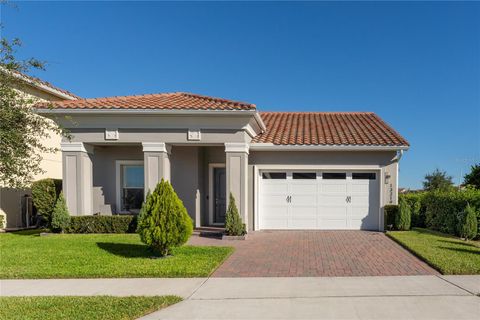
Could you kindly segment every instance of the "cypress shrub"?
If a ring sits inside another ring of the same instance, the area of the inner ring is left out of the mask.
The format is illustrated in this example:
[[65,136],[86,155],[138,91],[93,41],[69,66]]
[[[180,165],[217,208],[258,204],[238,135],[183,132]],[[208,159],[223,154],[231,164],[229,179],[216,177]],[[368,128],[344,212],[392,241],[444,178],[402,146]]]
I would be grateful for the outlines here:
[[70,233],[114,233],[118,234],[123,233],[135,233],[137,226],[137,217],[133,215],[116,215],[110,216],[90,215],[88,216],[72,216],[70,219],[70,223],[65,232]]
[[405,199],[400,199],[399,202],[398,209],[398,213],[396,216],[395,223],[395,227],[398,231],[399,230],[405,231],[410,229],[411,223],[411,210],[409,205]]
[[66,203],[63,193],[60,193],[52,214],[52,218],[51,225],[52,231],[57,232],[62,232],[68,228],[70,223],[70,217]]
[[384,208],[384,214],[385,230],[393,229],[395,225],[396,216],[398,215],[398,205],[385,205]]
[[182,245],[187,242],[193,230],[193,223],[188,214],[186,209],[169,182],[162,179],[153,192],[148,194],[145,202],[142,206],[139,217],[137,230],[143,242],[148,245],[155,255],[165,256],[171,253],[171,248]]
[[475,238],[477,235],[477,214],[475,208],[467,204],[463,212],[459,213],[458,233],[460,237],[464,238],[466,240]]
[[32,183],[32,195],[33,203],[36,209],[38,214],[42,215],[47,221],[49,224],[51,221],[51,216],[59,195],[61,191],[61,180],[57,179],[46,178],[36,181]]
[[227,235],[232,236],[242,236],[246,234],[246,227],[241,218],[238,212],[238,209],[235,202],[235,199],[232,193],[230,193],[229,198],[229,205],[226,214],[225,227],[225,231]]
[[423,201],[426,194],[425,192],[414,192],[410,193],[401,194],[400,197],[406,200],[410,207],[411,211],[411,227],[425,227],[425,211],[426,209]]

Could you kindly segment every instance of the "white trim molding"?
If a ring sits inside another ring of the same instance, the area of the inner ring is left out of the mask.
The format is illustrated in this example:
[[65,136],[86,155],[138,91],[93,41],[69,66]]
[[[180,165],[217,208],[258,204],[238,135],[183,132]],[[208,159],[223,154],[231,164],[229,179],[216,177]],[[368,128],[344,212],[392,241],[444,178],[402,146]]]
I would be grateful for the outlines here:
[[61,145],[61,151],[64,152],[78,152],[93,153],[93,146],[86,145],[82,142],[63,142],[59,145]]
[[376,146],[364,145],[366,146],[358,145],[278,145],[271,143],[251,143],[249,148],[253,151],[392,151],[407,150],[410,148],[407,146]]
[[142,142],[143,152],[164,152],[170,154],[171,152],[171,146],[163,142]]
[[239,152],[249,154],[249,144],[247,143],[239,143],[234,142],[230,143],[225,143],[225,152]]

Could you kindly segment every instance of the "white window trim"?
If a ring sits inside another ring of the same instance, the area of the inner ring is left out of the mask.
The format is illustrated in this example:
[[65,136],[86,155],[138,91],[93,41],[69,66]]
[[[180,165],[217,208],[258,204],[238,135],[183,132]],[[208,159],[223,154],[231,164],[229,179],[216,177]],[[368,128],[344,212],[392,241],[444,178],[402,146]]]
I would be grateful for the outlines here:
[[124,165],[144,165],[144,161],[142,160],[117,160],[115,161],[116,171],[116,208],[115,212],[118,214],[127,214],[131,212],[125,211],[121,211],[121,166]]
[[379,225],[379,231],[383,231],[384,227],[383,210],[384,201],[383,197],[384,185],[382,182],[384,178],[384,171],[382,167],[378,165],[355,165],[351,166],[337,165],[320,165],[322,166],[314,165],[254,165],[254,222],[253,231],[261,230],[259,224],[260,219],[259,215],[260,211],[260,196],[259,189],[261,177],[261,173],[264,171],[284,171],[297,170],[301,171],[311,170],[340,171],[372,171],[376,172],[379,185],[379,215],[378,219]]
[[[214,209],[213,205],[214,193],[214,168],[225,168],[227,164],[223,163],[209,163],[208,167],[209,169],[209,208],[208,225],[224,225],[220,223],[214,223]],[[228,201],[227,199],[226,197],[226,201]]]

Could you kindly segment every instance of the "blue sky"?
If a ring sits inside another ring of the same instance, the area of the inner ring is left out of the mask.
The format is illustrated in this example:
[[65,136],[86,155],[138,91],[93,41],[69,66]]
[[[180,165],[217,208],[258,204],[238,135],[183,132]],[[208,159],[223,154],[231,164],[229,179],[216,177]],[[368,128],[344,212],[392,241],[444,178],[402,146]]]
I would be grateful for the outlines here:
[[309,2],[301,3],[279,2],[135,3],[119,2],[19,2],[16,8],[1,6],[2,36],[21,38],[24,44],[20,54],[23,58],[32,56],[48,61],[47,71],[34,74],[83,97],[92,97],[178,91],[185,91],[253,102],[263,111],[373,111],[377,113],[408,139],[412,146],[402,159],[400,186],[419,188],[424,174],[437,168],[447,171],[457,182],[474,161],[480,162],[480,3],[427,2],[423,3]]

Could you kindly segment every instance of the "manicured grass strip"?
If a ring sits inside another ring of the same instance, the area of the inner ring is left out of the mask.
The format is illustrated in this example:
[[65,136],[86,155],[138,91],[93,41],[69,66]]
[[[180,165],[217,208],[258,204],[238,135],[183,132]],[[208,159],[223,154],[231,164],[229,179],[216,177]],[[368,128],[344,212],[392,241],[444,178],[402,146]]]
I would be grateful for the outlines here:
[[387,233],[387,235],[424,260],[443,274],[480,274],[480,243],[477,241],[465,241],[454,237],[429,230],[419,228],[415,228],[410,231],[392,231]]
[[140,240],[138,234],[64,234],[44,236],[29,231],[25,232],[0,234],[0,278],[23,278],[27,279],[42,278],[92,278],[139,277],[207,277],[234,251],[232,247],[206,247],[184,246],[173,250],[173,256],[160,259],[151,259],[152,255],[148,249]]
[[181,301],[180,297],[172,296],[130,297],[95,296],[89,297],[74,297],[47,296],[43,297],[0,297],[0,319],[19,319],[26,320],[47,319],[52,320],[75,319],[86,319],[93,320],[100,319],[105,320],[134,319]]

